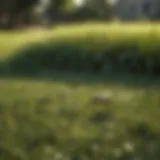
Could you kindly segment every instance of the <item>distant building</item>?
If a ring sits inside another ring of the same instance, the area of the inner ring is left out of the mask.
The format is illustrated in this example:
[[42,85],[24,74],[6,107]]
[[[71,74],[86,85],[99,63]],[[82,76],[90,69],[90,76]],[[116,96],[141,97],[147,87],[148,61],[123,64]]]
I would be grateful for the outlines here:
[[123,20],[141,20],[150,19],[150,20],[154,19],[158,19],[159,17],[160,1],[158,0],[117,0],[116,4],[115,5],[115,13],[117,17]]

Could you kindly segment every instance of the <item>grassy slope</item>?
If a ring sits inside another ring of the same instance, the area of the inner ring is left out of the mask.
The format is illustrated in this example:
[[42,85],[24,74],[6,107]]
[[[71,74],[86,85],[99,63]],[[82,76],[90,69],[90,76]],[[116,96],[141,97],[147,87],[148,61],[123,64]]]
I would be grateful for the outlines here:
[[[129,85],[129,86],[111,82],[112,81],[101,84],[91,80],[95,77],[82,77],[83,81],[78,78],[74,75],[69,75],[67,80],[66,75],[55,76],[56,78],[45,80],[47,79],[21,79],[17,78],[5,79],[0,79],[0,95],[1,113],[3,114],[2,121],[5,122],[0,128],[3,132],[0,133],[1,143],[5,143],[5,148],[21,148],[21,150],[28,159],[41,159],[50,160],[45,156],[49,156],[53,152],[46,153],[45,149],[49,148],[53,150],[61,153],[65,156],[62,160],[66,159],[65,152],[69,158],[76,156],[80,157],[87,154],[87,148],[92,150],[95,144],[100,150],[93,151],[93,155],[91,154],[95,159],[104,160],[103,154],[106,157],[111,156],[110,160],[118,160],[122,156],[141,157],[140,160],[145,160],[151,156],[153,160],[157,160],[156,153],[159,158],[159,150],[160,119],[159,115],[160,93],[160,89],[158,85],[153,85],[140,87],[136,85]],[[112,93],[111,102],[107,103],[92,104],[91,102],[94,96],[102,92]],[[33,147],[27,143],[38,140],[42,144],[37,144],[32,150],[32,152],[25,150],[25,147]],[[52,144],[51,140],[46,144],[45,139],[56,136],[56,142]],[[150,152],[143,146],[150,147],[150,141],[156,149]],[[13,159],[15,152],[9,151],[10,154],[3,159]],[[127,144],[131,145],[131,150],[124,146]],[[120,153],[117,156],[117,148]],[[86,158],[86,160],[91,160],[91,158]],[[46,134],[47,138],[43,139]]]
[[[59,26],[52,28],[48,30],[42,29],[36,30],[20,31],[9,33],[1,32],[0,45],[0,60],[5,60],[0,67],[2,71],[7,70],[10,72],[21,72],[40,71],[47,68],[49,69],[53,69],[65,70],[65,69],[78,71],[79,70],[84,71],[86,67],[89,71],[104,72],[114,70],[114,71],[131,72],[140,72],[146,74],[159,75],[159,46],[160,36],[159,24],[117,24],[119,23],[111,24],[94,24],[90,23],[88,24],[78,24],[66,26]],[[49,40],[50,43],[42,43],[42,45],[39,43],[32,48],[28,47],[24,49],[24,46],[38,41],[45,42]],[[75,53],[77,53],[75,57],[70,59]],[[19,48],[23,48],[21,51],[15,51],[19,49]],[[40,55],[41,56],[36,56],[36,53]],[[15,55],[14,53],[21,53]],[[105,62],[109,60],[109,63]],[[56,54],[51,54],[54,52]],[[69,58],[69,60],[65,59]],[[58,62],[57,57],[59,60]],[[66,61],[67,63],[63,62]]]
[[[80,34],[80,31],[84,29],[86,32],[94,32],[98,27],[100,32],[104,30],[111,36],[118,36],[122,34],[127,32],[131,35],[136,33],[136,36],[139,32],[142,35],[147,32],[147,33],[153,30],[153,29],[157,29],[157,32],[160,32],[159,28],[158,30],[159,25],[152,25],[148,24],[140,25],[124,25],[112,24],[107,26],[104,24],[95,25],[95,29],[93,26],[91,31],[90,28],[93,24],[82,25],[79,29],[79,25],[71,26],[66,27],[66,29],[62,27],[58,27],[57,29],[53,30],[54,29],[48,30],[36,30],[12,32],[10,33],[0,32],[0,57],[3,58],[13,53],[16,49],[21,47],[29,43],[46,40],[51,37],[61,37],[61,33],[63,38],[65,34],[67,35],[70,33],[69,30],[74,34]],[[62,90],[68,87],[68,84],[54,83],[50,82],[50,85],[46,82],[32,81],[23,82],[25,81],[15,80],[9,79],[8,81],[4,80],[1,80],[0,85],[1,90],[0,91],[1,96],[1,100],[11,101],[15,98],[21,99],[22,97],[28,99],[33,99],[41,95],[48,95],[52,97],[52,94],[56,94],[54,87],[56,86],[57,90]],[[134,99],[126,100],[126,102],[123,102],[123,97],[125,100],[125,94],[127,97],[127,92],[135,94],[136,92],[135,88],[129,89],[126,87],[121,87],[121,85],[114,86],[111,82],[111,85],[104,85],[104,87],[98,87],[100,84],[96,86],[90,84],[90,86],[85,85],[79,93],[78,89],[72,89],[74,97],[76,95],[78,99],[73,101],[82,102],[80,98],[85,99],[98,91],[109,90],[117,90],[118,93],[124,92],[124,96],[122,93],[122,99],[119,98],[122,104],[118,104],[122,107],[113,109],[115,113],[119,114],[123,114],[124,118],[126,116],[131,119],[136,116],[136,111],[134,112],[135,108],[129,107],[127,106],[133,102],[140,103],[136,97]],[[139,113],[141,115],[147,113],[147,116],[151,117],[155,123],[157,123],[157,118],[155,121],[154,119],[159,117],[154,116],[157,112],[159,103],[157,98],[156,100],[149,100],[148,108],[144,105]],[[154,95],[159,96],[159,87],[156,88]],[[77,84],[81,83],[81,76],[79,76]],[[149,115],[149,112],[153,109],[153,115]],[[150,109],[152,102],[153,101],[153,108]],[[24,95],[22,95],[23,89],[25,90]],[[71,94],[70,99],[74,100],[73,99]],[[78,76],[73,76],[73,80],[76,77]],[[65,32],[67,28],[68,32]],[[152,80],[151,83],[155,83]],[[152,94],[151,97],[155,97]],[[141,118],[141,120],[143,119],[143,115]],[[106,26],[108,28],[106,31]],[[154,86],[159,86],[158,84]],[[143,111],[147,109],[146,112]],[[150,122],[152,119],[150,120],[147,118]],[[63,76],[60,78],[63,79]],[[133,82],[130,84],[134,84]],[[145,95],[144,91],[143,94]],[[142,89],[137,89],[140,90]],[[86,80],[88,80],[84,78]]]
[[[156,126],[157,131],[160,131],[159,120],[160,122],[159,114],[160,94],[160,90],[159,85],[154,84],[146,85],[140,87],[139,85],[133,83],[133,82],[127,85],[115,82],[115,83],[106,79],[106,82],[101,83],[100,84],[98,80],[96,81],[91,80],[94,76],[88,76],[84,75],[83,77],[76,78],[78,77],[72,74],[68,75],[68,80],[66,75],[62,75],[58,74],[53,76],[56,78],[51,78],[47,80],[40,78],[30,79],[20,78],[22,79],[14,78],[10,79],[2,78],[0,81],[0,101],[4,103],[15,103],[20,100],[28,101],[30,103],[35,102],[39,99],[44,97],[53,100],[53,105],[60,106],[63,104],[66,105],[67,103],[70,105],[81,106],[81,107],[85,106],[84,110],[89,110],[88,109],[93,106],[88,104],[96,94],[103,93],[103,92],[108,93],[108,92],[113,94],[112,100],[114,104],[108,105],[104,105],[106,110],[111,109],[118,117],[137,122],[144,121],[149,122],[151,126]],[[63,96],[59,96],[60,99],[56,99],[58,95],[64,95],[66,101],[64,101]]]
[[31,43],[34,43],[38,41],[43,41],[48,38],[49,38],[51,32],[45,31],[47,30],[38,29],[34,29],[32,30],[22,31],[6,32],[0,31],[0,59],[8,57],[11,54],[13,54],[13,52],[22,47]]
[[[33,77],[28,79],[10,78],[1,78],[0,83],[0,100],[1,104],[10,105],[15,106],[19,104],[29,107],[35,107],[37,103],[43,99],[48,99],[48,104],[45,106],[51,106],[52,113],[55,117],[52,116],[53,121],[51,123],[53,129],[55,128],[60,136],[64,137],[68,134],[68,137],[74,137],[85,142],[85,138],[91,136],[96,131],[98,137],[105,136],[100,134],[103,127],[99,123],[95,124],[94,122],[90,123],[86,120],[100,112],[103,113],[109,113],[116,118],[117,130],[121,130],[125,125],[125,131],[135,125],[142,123],[148,124],[152,131],[160,133],[160,128],[159,124],[160,120],[159,114],[160,96],[160,91],[159,84],[155,84],[154,81],[150,81],[149,85],[140,86],[132,80],[131,85],[124,84],[119,81],[108,81],[103,79],[103,77],[99,78],[92,76],[81,75],[77,76],[76,75],[54,74],[53,78],[48,79],[44,78],[38,79]],[[0,57],[3,58],[12,54],[12,51],[30,42],[38,41],[51,36],[53,31],[46,31],[44,32],[31,31],[24,33],[0,33]],[[111,104],[103,104],[93,105],[89,103],[93,96],[104,91],[113,93],[113,95]],[[57,110],[64,110],[65,106],[67,115],[56,117]],[[109,26],[108,33],[112,33],[116,35],[115,28],[119,30],[118,26]],[[62,32],[61,28],[58,28],[54,36],[59,36]],[[140,27],[140,32],[147,32],[151,29],[146,27],[145,29]],[[126,32],[126,30],[131,31],[130,27],[126,26],[122,29]],[[71,115],[75,113],[79,115],[75,117],[70,121]],[[61,126],[64,121],[67,128]],[[77,33],[79,28],[75,29],[75,34]],[[104,29],[103,25],[99,28]],[[55,121],[57,122],[57,127],[54,122]],[[124,139],[129,139],[129,137],[125,137]],[[106,119],[104,123],[108,123]],[[118,138],[115,142],[118,143]],[[74,125],[71,121],[75,122]],[[92,81],[97,78],[97,80]],[[134,27],[133,32],[134,33]]]
[[105,31],[107,38],[109,35],[110,39],[111,39],[115,40],[122,37],[140,37],[144,39],[149,36],[152,36],[152,33],[159,35],[160,31],[159,26],[159,24],[148,24],[150,23],[144,24],[118,24],[120,23],[111,24],[105,25],[107,24],[94,24],[91,23],[87,24],[78,24],[66,26],[64,27],[58,26],[52,29],[44,30],[46,29],[33,29],[26,31],[22,31],[6,32],[0,31],[0,58],[3,58],[13,53],[16,49],[21,48],[29,43],[33,43],[39,41],[43,41],[49,38],[59,39],[63,38],[64,39],[70,37],[70,39],[75,38],[77,34],[82,35],[83,37],[83,35],[96,32],[97,34],[99,33],[103,33],[103,35]]

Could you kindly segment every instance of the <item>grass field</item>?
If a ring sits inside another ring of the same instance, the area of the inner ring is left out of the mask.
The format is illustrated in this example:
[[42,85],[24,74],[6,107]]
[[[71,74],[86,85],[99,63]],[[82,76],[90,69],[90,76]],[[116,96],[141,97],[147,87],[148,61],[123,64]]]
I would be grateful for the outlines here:
[[[22,47],[26,45],[28,45],[28,43],[33,43],[39,41],[43,41],[50,38],[61,39],[68,38],[69,35],[71,40],[73,38],[79,35],[84,36],[88,33],[99,33],[104,33],[112,39],[114,40],[118,38],[117,37],[121,38],[121,36],[126,37],[130,36],[137,37],[144,37],[144,39],[149,36],[153,36],[151,35],[154,34],[158,36],[160,33],[160,27],[159,23],[157,24],[148,23],[136,24],[121,24],[117,23],[113,24],[103,24],[88,23],[84,24],[80,24],[70,25],[64,26],[66,27],[60,26],[54,27],[50,29],[45,29],[37,28],[25,31],[20,31],[8,32],[0,31],[0,56],[1,58],[6,57],[9,53],[11,54],[17,49]],[[149,40],[152,41],[152,39]]]
[[[160,33],[159,24],[115,24],[83,24],[60,26],[56,26],[51,29],[37,29],[25,31],[20,31],[9,33],[1,33],[0,46],[0,55],[1,61],[3,61],[12,72],[24,72],[24,70],[33,71],[49,69],[52,70],[54,69],[59,70],[85,71],[87,70],[93,72],[105,72],[109,70],[110,73],[113,70],[117,72],[133,72],[143,74],[148,74],[156,76],[160,76],[160,57],[159,53],[160,49],[159,45],[160,41]],[[30,47],[31,43],[33,47]]]
[[[60,154],[62,160],[77,158],[89,160],[96,159],[104,160],[105,159],[114,160],[136,158],[143,160],[149,159],[158,160],[159,154],[159,140],[160,128],[159,122],[160,86],[151,82],[147,85],[131,82],[127,84],[114,81],[96,77],[87,75],[63,74],[57,73],[51,78],[42,78],[38,77],[32,78],[1,78],[0,83],[0,108],[1,118],[0,137],[2,145],[0,158],[10,160],[18,157],[32,159],[50,159],[51,156],[54,160]],[[101,96],[101,94],[108,96],[105,102],[102,100],[95,102],[95,96]]]
[[[160,119],[159,115],[160,111],[160,88],[159,79],[151,77],[127,75],[120,74],[115,76],[107,75],[63,72],[54,72],[48,71],[48,73],[44,72],[24,77],[20,76],[10,75],[4,76],[0,78],[0,117],[1,121],[0,130],[0,159],[11,160],[30,160],[34,159],[47,160],[107,160],[159,160],[160,156]],[[96,24],[92,29],[87,23],[87,26],[83,25],[79,29],[79,26],[69,26],[65,28],[59,27],[55,29],[34,31],[20,31],[8,33],[0,32],[0,59],[4,60],[16,53],[16,49],[29,44],[49,39],[71,37],[75,34],[80,34],[84,26],[85,33],[94,32],[97,28]],[[102,24],[98,25],[99,29],[96,33],[106,30],[106,32],[113,40],[117,35],[121,36],[125,32],[130,34],[124,36],[135,36],[135,32],[139,36],[149,33],[156,30],[159,35],[160,32],[159,25],[149,25],[144,27],[143,25],[120,25],[111,25],[107,26]],[[72,31],[72,35],[67,35]]]

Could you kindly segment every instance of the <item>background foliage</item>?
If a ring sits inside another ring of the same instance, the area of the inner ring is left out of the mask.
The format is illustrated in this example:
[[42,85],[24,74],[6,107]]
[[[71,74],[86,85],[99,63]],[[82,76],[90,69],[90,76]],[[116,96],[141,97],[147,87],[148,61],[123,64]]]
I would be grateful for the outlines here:
[[57,29],[53,31],[54,38],[52,38],[45,42],[38,44],[34,44],[25,48],[20,50],[19,53],[14,54],[4,61],[5,65],[6,65],[10,68],[11,72],[37,72],[43,70],[75,71],[78,72],[91,72],[104,73],[104,74],[108,73],[117,72],[147,75],[156,76],[160,76],[160,64],[159,45],[160,39],[158,25],[154,25],[146,27],[143,31],[143,25],[138,27],[133,28],[133,26],[126,25],[120,27],[119,25],[99,25],[92,27],[92,23],[91,25],[82,25],[79,29],[79,26],[67,27]]

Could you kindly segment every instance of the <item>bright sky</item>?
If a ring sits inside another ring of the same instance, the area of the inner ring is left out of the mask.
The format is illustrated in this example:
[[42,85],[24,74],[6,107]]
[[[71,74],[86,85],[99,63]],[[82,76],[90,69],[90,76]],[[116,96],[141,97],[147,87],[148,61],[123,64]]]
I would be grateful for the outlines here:
[[[73,0],[77,6],[80,6],[84,4],[82,3],[86,0]],[[50,0],[41,0],[41,2],[43,5],[47,5],[48,4]],[[118,0],[109,0],[110,3],[114,3]]]
[[76,4],[76,5],[81,6],[83,4],[84,0],[74,0]]
[[[76,4],[76,5],[81,6],[85,0],[74,0]],[[112,4],[116,3],[117,0],[110,0],[108,1]]]

